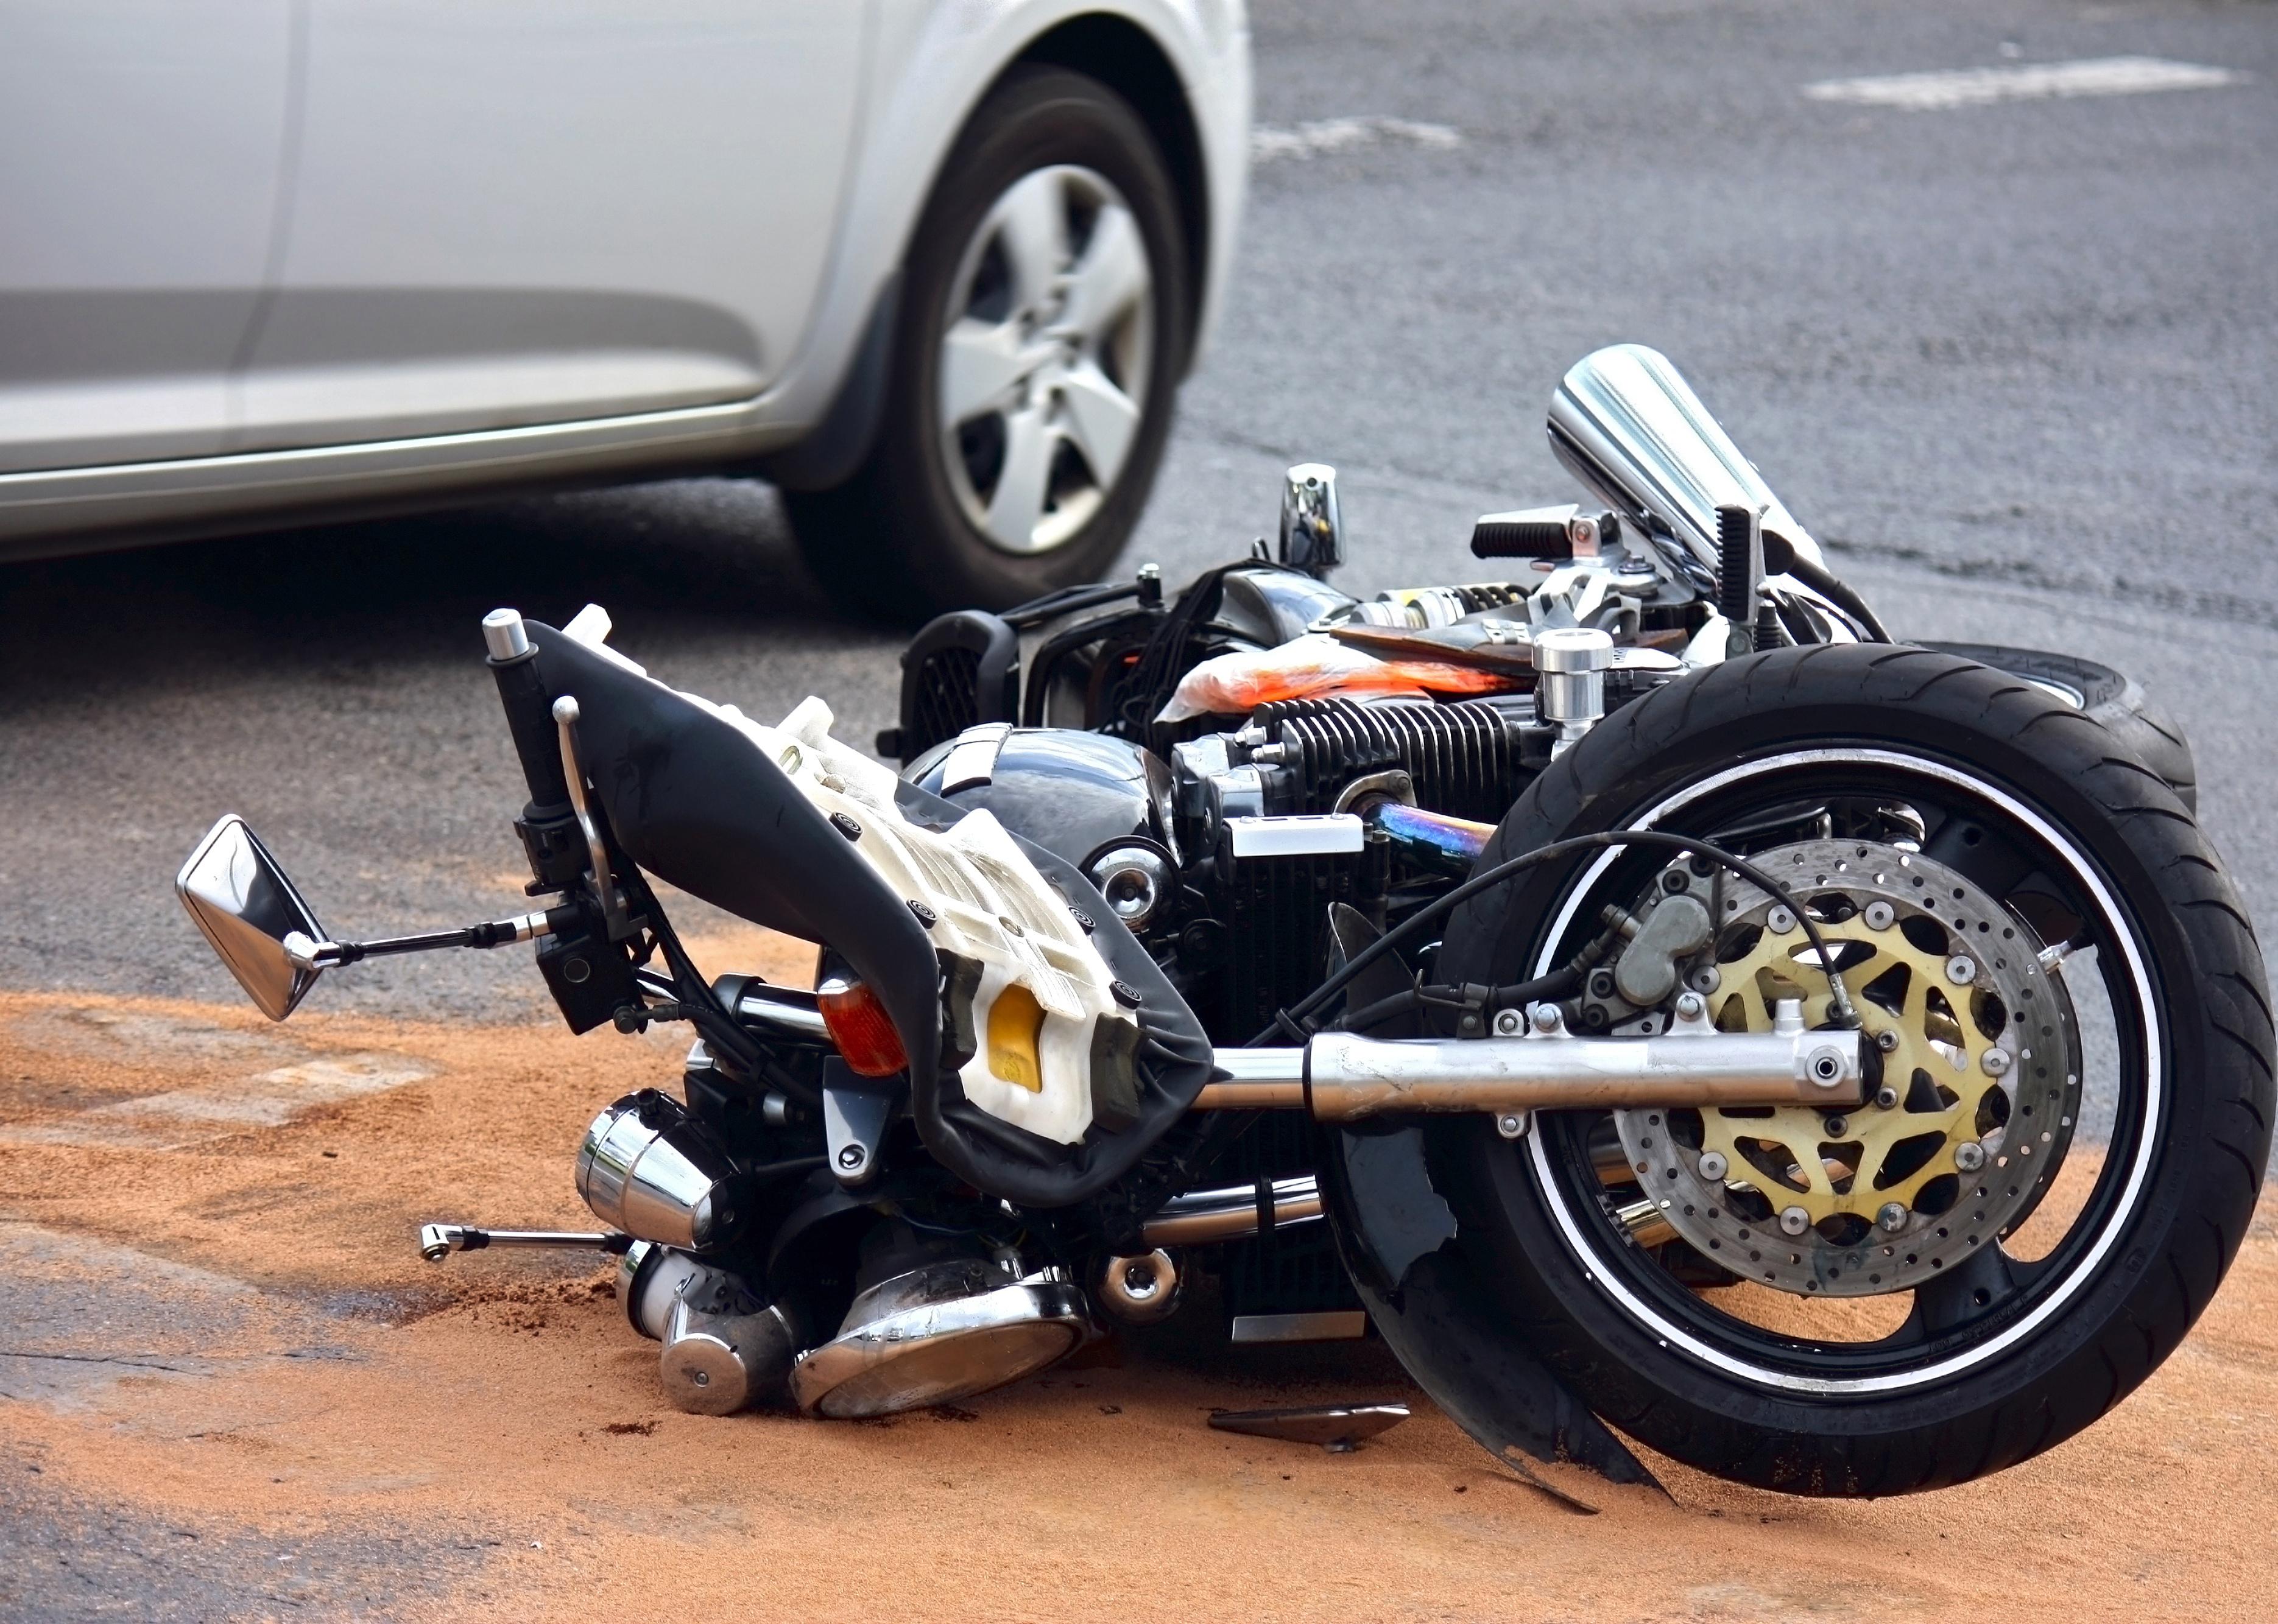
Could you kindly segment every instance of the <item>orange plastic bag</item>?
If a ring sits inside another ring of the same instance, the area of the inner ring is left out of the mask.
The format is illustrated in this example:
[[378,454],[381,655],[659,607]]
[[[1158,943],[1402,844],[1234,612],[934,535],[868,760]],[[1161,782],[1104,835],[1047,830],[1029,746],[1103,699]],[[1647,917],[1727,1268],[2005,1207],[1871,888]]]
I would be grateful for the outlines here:
[[1201,662],[1187,673],[1156,721],[1173,723],[1204,714],[1245,715],[1260,705],[1280,700],[1336,696],[1444,693],[1473,694],[1514,690],[1523,684],[1510,675],[1437,661],[1380,659],[1317,632],[1271,649],[1233,652]]

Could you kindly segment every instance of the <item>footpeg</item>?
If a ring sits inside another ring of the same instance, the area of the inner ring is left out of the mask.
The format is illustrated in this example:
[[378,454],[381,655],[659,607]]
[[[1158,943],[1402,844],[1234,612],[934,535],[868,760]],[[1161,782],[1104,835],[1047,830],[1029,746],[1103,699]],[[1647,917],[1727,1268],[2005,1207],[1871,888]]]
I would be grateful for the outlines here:
[[623,1255],[633,1243],[631,1237],[615,1231],[578,1231],[487,1230],[469,1225],[428,1224],[420,1228],[419,1247],[422,1257],[429,1262],[440,1262],[454,1252],[476,1251],[493,1247],[537,1248],[594,1249],[608,1254]]

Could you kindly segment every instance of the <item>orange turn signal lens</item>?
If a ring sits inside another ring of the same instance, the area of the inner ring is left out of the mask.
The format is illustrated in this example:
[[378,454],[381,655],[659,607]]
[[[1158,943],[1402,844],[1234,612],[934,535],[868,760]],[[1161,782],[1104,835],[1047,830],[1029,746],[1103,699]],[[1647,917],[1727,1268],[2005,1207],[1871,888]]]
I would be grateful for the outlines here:
[[817,1003],[825,1024],[846,1065],[858,1075],[873,1078],[889,1077],[907,1068],[908,1060],[898,1034],[882,1003],[866,985],[855,980],[830,977],[817,987]]

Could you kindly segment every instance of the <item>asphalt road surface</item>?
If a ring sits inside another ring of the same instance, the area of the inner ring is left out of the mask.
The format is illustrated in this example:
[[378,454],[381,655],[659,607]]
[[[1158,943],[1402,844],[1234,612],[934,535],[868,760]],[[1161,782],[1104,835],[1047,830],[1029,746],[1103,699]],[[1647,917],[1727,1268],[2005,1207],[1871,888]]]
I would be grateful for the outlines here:
[[[1543,445],[1544,404],[1563,369],[1601,343],[1639,339],[1670,354],[1786,499],[1904,633],[2063,645],[2133,669],[2188,723],[2200,755],[2207,821],[2266,918],[2278,903],[2270,847],[2274,728],[2260,684],[2278,631],[2278,7],[2170,3],[2092,6],[1958,0],[1834,11],[1810,4],[1281,4],[1256,8],[1259,124],[1299,136],[1259,166],[1233,291],[1133,553],[1181,578],[1273,526],[1280,467],[1311,458],[1340,467],[1357,556],[1344,583],[1362,589],[1464,577],[1472,515],[1572,494]],[[224,997],[231,988],[166,893],[177,861],[220,810],[245,812],[337,930],[373,934],[462,921],[498,904],[518,796],[473,623],[501,601],[556,621],[592,599],[613,611],[620,644],[674,682],[766,717],[820,692],[857,741],[891,720],[898,638],[837,615],[804,574],[764,486],[713,480],[542,499],[451,515],[0,568],[0,984]],[[1852,76],[2116,57],[2156,57],[2253,75],[2224,88],[1915,111],[1809,100],[1804,87]],[[516,954],[365,966],[319,995],[340,1006],[482,1009],[495,989],[536,987]],[[1446,126],[1440,139],[1302,140],[1315,122],[1358,117]]]
[[[2038,643],[2100,655],[2137,673],[2189,725],[2200,756],[2206,820],[2263,918],[2278,910],[2272,717],[2262,690],[2278,627],[2278,6],[1951,0],[1861,8],[1703,0],[1549,5],[1267,4],[1255,8],[1259,123],[1285,137],[1257,172],[1237,276],[1130,560],[1158,559],[1173,579],[1231,555],[1274,522],[1280,469],[1311,458],[1342,469],[1357,589],[1464,578],[1473,515],[1573,494],[1543,444],[1544,405],[1563,368],[1601,343],[1643,340],[1672,355],[1785,498],[1904,634]],[[897,637],[838,615],[805,575],[764,486],[705,480],[520,501],[441,517],[293,532],[0,569],[0,984],[224,998],[233,991],[166,892],[176,863],[219,811],[246,812],[337,931],[371,934],[456,923],[498,907],[517,858],[507,824],[520,798],[474,627],[499,602],[555,620],[595,599],[616,615],[619,644],[675,682],[768,717],[816,691],[860,741],[892,719]],[[2204,64],[2251,77],[2213,88],[1914,111],[1808,99],[1804,87],[1861,75],[2118,57]],[[361,966],[318,995],[334,1007],[478,1010],[536,994],[518,954]],[[1320,139],[1320,120],[1406,119],[1435,133]]]
[[[1233,555],[1273,524],[1280,469],[1300,459],[1336,464],[1355,550],[1349,590],[1465,578],[1472,515],[1573,495],[1543,444],[1543,408],[1561,371],[1597,345],[1636,339],[1665,350],[1900,634],[2068,648],[2130,669],[2187,725],[2198,754],[2203,816],[2259,919],[2278,918],[2278,4],[1932,0],[1834,8],[1804,0],[1613,0],[1539,5],[1263,0],[1254,7],[1260,125],[1268,127],[1230,297],[1128,563],[1157,559],[1173,580]],[[237,995],[168,893],[180,858],[219,812],[245,812],[337,933],[371,934],[457,924],[513,906],[519,782],[481,660],[477,617],[501,602],[555,621],[592,599],[611,609],[618,644],[668,680],[768,719],[818,692],[857,742],[892,721],[898,637],[837,614],[802,570],[771,493],[752,483],[699,481],[516,501],[426,519],[296,531],[0,568],[0,985],[225,1001]],[[2139,57],[2227,69],[2233,81],[2187,89],[1914,109],[1806,95],[1806,87],[1869,75]],[[510,1018],[543,997],[523,954],[514,951],[378,963],[333,976],[314,999],[333,1010]],[[35,1521],[0,1517],[0,1562]]]

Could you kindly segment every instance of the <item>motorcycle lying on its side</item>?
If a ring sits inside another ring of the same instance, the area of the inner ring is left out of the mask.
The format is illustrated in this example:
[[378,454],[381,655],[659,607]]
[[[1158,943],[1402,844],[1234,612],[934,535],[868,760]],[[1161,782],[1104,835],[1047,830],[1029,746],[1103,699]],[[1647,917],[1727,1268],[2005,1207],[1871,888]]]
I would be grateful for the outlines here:
[[[1966,1481],[2032,1456],[2093,1422],[2171,1353],[2215,1290],[2249,1223],[2270,1142],[2272,1033],[2263,965],[2242,904],[2192,814],[2195,779],[2183,738],[2119,673],[2068,655],[1895,643],[1663,357],[1619,346],[1578,363],[1552,400],[1551,442],[1591,501],[1480,518],[1471,544],[1498,579],[1352,598],[1327,583],[1346,546],[1334,470],[1291,469],[1280,541],[1167,595],[1158,573],[933,621],[905,654],[900,724],[876,742],[899,772],[837,739],[817,698],[772,727],[668,685],[611,647],[598,608],[555,629],[501,609],[482,628],[530,800],[516,823],[544,907],[519,918],[391,941],[336,942],[242,820],[223,818],[180,871],[179,895],[260,1008],[282,1020],[325,971],[378,954],[524,942],[572,1030],[685,1021],[695,1036],[678,1093],[643,1086],[599,1113],[576,1155],[576,1186],[606,1228],[587,1235],[427,1225],[426,1255],[510,1244],[595,1247],[621,1254],[623,1303],[677,1403],[700,1413],[786,1401],[821,1416],[869,1416],[964,1398],[1043,1369],[1120,1323],[1159,1321],[1213,1276],[1236,1342],[1380,1335],[1434,1401],[1499,1458],[1579,1461],[1625,1482],[1648,1476],[1611,1428],[1714,1475],[1804,1494],[1881,1495]],[[656,881],[819,948],[812,988],[699,970],[659,903]]]

